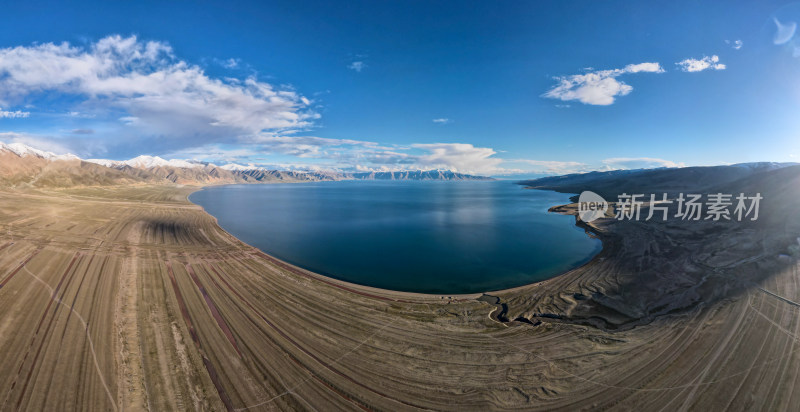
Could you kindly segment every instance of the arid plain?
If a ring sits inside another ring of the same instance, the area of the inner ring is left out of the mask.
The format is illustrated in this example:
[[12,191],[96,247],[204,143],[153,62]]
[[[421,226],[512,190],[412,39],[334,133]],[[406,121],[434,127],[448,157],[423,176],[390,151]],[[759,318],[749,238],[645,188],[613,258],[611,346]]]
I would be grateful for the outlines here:
[[321,277],[274,259],[232,237],[186,197],[199,187],[172,185],[137,185],[100,188],[3,190],[0,194],[0,403],[0,410],[164,411],[169,410],[651,410],[786,410],[800,404],[800,286],[796,261],[775,254],[793,234],[787,232],[771,238],[761,227],[727,226],[723,231],[677,222],[646,224],[602,219],[587,227],[604,240],[604,251],[586,265],[545,282],[490,294],[494,297],[421,295],[378,290]]

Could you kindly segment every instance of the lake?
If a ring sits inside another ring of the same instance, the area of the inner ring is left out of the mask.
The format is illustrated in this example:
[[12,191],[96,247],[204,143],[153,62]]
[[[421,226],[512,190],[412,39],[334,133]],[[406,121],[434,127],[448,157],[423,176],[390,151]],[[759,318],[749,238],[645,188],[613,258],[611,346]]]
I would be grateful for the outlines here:
[[546,212],[550,206],[569,203],[568,194],[526,189],[509,181],[342,181],[289,184],[211,186],[191,195],[189,199],[217,218],[223,228],[243,241],[273,256],[311,271],[358,284],[400,291],[452,294],[484,292],[519,286],[550,278],[586,262],[601,250],[601,243],[576,226],[573,217]]

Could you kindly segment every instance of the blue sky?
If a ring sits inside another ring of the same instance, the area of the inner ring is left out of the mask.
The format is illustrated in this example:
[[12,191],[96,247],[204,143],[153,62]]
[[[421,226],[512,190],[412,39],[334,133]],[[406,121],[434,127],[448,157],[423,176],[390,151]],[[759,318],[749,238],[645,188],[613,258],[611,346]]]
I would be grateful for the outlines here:
[[406,1],[322,2],[297,1],[193,3],[176,1],[115,4],[19,3],[6,5],[0,18],[0,141],[19,141],[54,151],[70,151],[84,157],[125,159],[142,154],[299,169],[390,170],[417,168],[448,168],[464,172],[497,175],[570,172],[595,169],[718,164],[755,161],[799,161],[800,152],[800,36],[795,37],[796,22],[800,20],[800,3],[708,1],[639,2],[627,1]]

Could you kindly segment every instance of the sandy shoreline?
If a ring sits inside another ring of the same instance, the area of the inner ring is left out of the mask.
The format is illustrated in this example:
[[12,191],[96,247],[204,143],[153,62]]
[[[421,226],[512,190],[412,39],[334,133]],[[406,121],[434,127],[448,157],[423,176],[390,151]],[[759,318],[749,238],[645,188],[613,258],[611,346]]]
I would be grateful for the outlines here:
[[[543,282],[495,293],[507,306],[509,320],[521,317],[532,322],[498,323],[490,317],[497,307],[470,294],[450,303],[438,296],[373,289],[316,275],[270,258],[219,228],[214,218],[186,200],[195,187],[142,186],[31,192],[0,191],[0,345],[5,355],[0,361],[0,409],[123,410],[459,410],[701,409],[724,404],[730,409],[743,409],[755,400],[776,410],[800,403],[800,391],[795,383],[776,387],[768,382],[800,382],[800,350],[795,338],[800,335],[800,309],[774,296],[798,302],[797,266],[784,267],[756,284],[773,295],[755,289],[650,318],[637,314],[644,309],[668,312],[638,280],[638,263],[664,259],[643,267],[655,274],[685,271],[682,250],[669,250],[669,238],[643,227],[601,223],[596,228],[611,243],[590,263]],[[670,273],[658,284],[665,289],[685,278]],[[723,277],[707,279],[707,285],[722,288]],[[624,300],[617,297],[635,293],[643,300]],[[692,303],[691,295],[669,301]]]

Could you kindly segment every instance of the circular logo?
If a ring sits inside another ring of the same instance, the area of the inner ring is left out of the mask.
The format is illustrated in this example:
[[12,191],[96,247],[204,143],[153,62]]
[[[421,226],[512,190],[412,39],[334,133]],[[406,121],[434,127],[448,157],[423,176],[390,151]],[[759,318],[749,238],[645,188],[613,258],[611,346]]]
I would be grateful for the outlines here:
[[600,195],[590,191],[585,191],[580,194],[578,204],[578,215],[581,220],[588,223],[605,216],[607,210],[609,205]]

